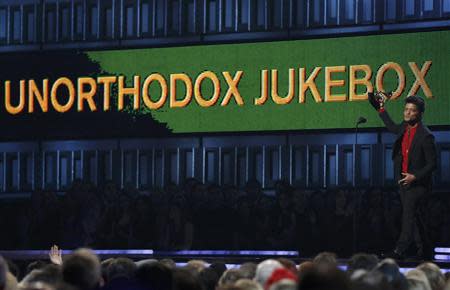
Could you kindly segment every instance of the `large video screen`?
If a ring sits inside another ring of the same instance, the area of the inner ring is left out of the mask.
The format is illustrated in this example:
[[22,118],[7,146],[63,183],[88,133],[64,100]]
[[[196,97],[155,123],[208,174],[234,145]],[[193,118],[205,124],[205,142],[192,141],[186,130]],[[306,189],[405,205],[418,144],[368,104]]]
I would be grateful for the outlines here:
[[367,101],[367,92],[374,90],[393,92],[393,96],[387,107],[393,116],[400,116],[405,96],[414,94],[425,98],[427,108],[425,119],[428,125],[450,125],[450,31],[429,32],[269,42],[119,50],[53,52],[37,53],[13,53],[0,55],[2,66],[0,74],[1,120],[6,127],[4,138],[15,138],[38,135],[42,137],[96,137],[165,135],[175,133],[228,132],[352,128],[360,115],[369,119],[365,127],[380,127],[381,123]]

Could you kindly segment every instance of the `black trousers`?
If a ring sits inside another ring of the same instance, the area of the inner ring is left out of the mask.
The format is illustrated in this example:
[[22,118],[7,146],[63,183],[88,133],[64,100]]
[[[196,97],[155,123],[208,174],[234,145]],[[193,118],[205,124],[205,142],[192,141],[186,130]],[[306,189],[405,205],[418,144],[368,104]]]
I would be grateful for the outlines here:
[[404,254],[413,243],[414,242],[419,252],[424,250],[423,247],[423,241],[420,234],[418,220],[416,216],[416,211],[419,200],[428,192],[428,188],[424,186],[411,186],[407,187],[403,186],[400,186],[399,192],[401,199],[403,211],[402,214],[402,222],[401,233],[397,242],[396,248],[396,252]]

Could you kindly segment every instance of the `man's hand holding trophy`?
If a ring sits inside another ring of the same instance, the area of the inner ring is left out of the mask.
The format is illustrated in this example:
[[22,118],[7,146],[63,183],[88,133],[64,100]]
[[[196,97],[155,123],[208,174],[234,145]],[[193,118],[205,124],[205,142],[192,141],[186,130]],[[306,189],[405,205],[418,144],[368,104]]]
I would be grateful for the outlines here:
[[371,105],[377,110],[384,108],[385,103],[391,98],[392,94],[392,92],[385,93],[385,92],[380,91],[377,91],[373,92],[369,92],[368,94],[368,98]]

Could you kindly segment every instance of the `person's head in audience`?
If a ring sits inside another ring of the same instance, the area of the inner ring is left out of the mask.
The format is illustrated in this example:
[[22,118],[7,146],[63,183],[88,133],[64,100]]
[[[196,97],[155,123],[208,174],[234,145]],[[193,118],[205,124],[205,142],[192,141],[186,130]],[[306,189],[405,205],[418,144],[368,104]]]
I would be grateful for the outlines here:
[[400,271],[400,269],[397,263],[392,259],[383,259],[377,266],[374,270],[379,272],[385,276],[388,282],[394,290],[406,290],[408,287],[407,282],[404,276]]
[[16,278],[9,270],[7,261],[1,256],[0,257],[0,290],[16,290],[17,288],[17,280]]
[[65,282],[78,288],[78,289],[87,290],[95,289],[100,286],[101,276],[101,269],[100,262],[98,258],[91,250],[87,249],[79,249],[67,256],[63,264],[63,278]]
[[205,290],[214,290],[216,286],[218,283],[220,277],[214,269],[210,268],[204,268],[199,274],[199,279],[202,285]]
[[293,285],[295,288],[298,277],[297,279],[297,273],[294,274],[291,270],[284,268],[279,268],[274,270],[264,286],[266,290],[275,288],[278,289],[290,289]]
[[191,269],[198,273],[199,273],[207,267],[207,265],[205,261],[199,260],[191,260],[186,264],[186,268]]
[[227,285],[223,286],[218,286],[217,285],[216,290],[247,290],[247,289],[239,287],[235,285]]
[[218,282],[218,286],[232,285],[237,281],[240,279],[241,279],[245,278],[239,269],[228,269],[223,273]]
[[292,273],[297,275],[298,272],[297,269],[295,262],[289,259],[285,258],[278,258],[277,260],[287,269],[291,271]]
[[262,287],[264,287],[267,281],[275,270],[280,268],[284,268],[282,264],[276,260],[272,259],[268,259],[258,264],[256,271],[254,280],[259,283]]
[[360,270],[355,270],[351,276],[353,290],[393,290],[387,279],[381,272],[377,271],[370,271],[359,269]]
[[245,278],[250,280],[254,279],[256,273],[257,265],[258,264],[251,262],[242,263],[239,269]]
[[43,261],[39,260],[35,261],[34,261],[28,264],[27,266],[25,275],[29,274],[32,271],[36,269],[41,269],[47,265],[47,263]]
[[20,279],[19,278],[21,275],[20,269],[18,265],[11,260],[9,259],[5,259],[7,263],[9,271],[16,279]]
[[407,279],[408,285],[408,290],[430,290],[430,289],[423,281],[415,279]]
[[[419,282],[417,283],[413,283],[414,287],[420,288],[419,287],[424,288],[424,290],[432,290],[430,283],[426,275],[423,271],[417,269],[413,269],[409,271],[408,271],[405,276],[409,283],[410,280]],[[409,284],[409,287],[411,287],[411,284]]]
[[378,262],[378,258],[374,255],[362,253],[359,253],[352,256],[348,263],[347,270],[350,276],[351,276],[354,271],[361,269],[368,271],[372,270],[377,266]]
[[10,272],[8,272],[6,278],[6,284],[4,290],[17,290],[18,288],[18,282],[16,277]]
[[337,268],[338,265],[336,257],[336,254],[329,252],[321,252],[323,253],[319,253],[313,260],[313,264],[318,268],[323,269]]
[[21,282],[21,285],[31,285],[37,283],[42,283],[46,285],[52,286],[56,286],[58,284],[62,282],[62,268],[58,265],[49,264],[44,267],[37,269],[32,270],[31,272],[27,274]]
[[108,276],[107,278],[108,272],[108,268],[110,264],[111,264],[113,260],[114,262],[114,258],[109,258],[102,261],[101,262],[101,271],[102,283],[105,284],[108,282]]
[[211,264],[210,264],[209,268],[215,271],[219,278],[221,277],[223,273],[227,270],[227,268],[225,264],[221,262],[216,262]]
[[172,289],[173,281],[173,276],[172,271],[169,267],[164,264],[160,262],[154,261],[143,263],[139,264],[136,271],[135,276],[138,283],[147,289],[158,290]]
[[239,279],[235,284],[235,286],[241,289],[250,290],[263,290],[262,286],[260,285],[256,282],[250,279]]
[[435,264],[430,262],[426,262],[419,265],[417,268],[418,269],[424,272],[429,282],[432,289],[433,290],[441,290],[444,288],[445,284],[445,277],[440,268]]
[[[181,269],[177,268],[173,270],[173,290],[202,290],[202,286],[198,278],[198,275],[192,275],[192,273],[182,268]],[[167,288],[165,289],[169,289],[171,288]]]
[[176,264],[174,260],[167,258],[163,259],[162,260],[161,258],[160,263],[166,266],[171,269],[172,269],[176,268]]
[[136,265],[131,259],[120,257],[111,261],[108,267],[107,268],[107,279],[109,282],[115,279],[120,279],[120,278],[129,280],[134,279],[135,273],[137,267]]
[[299,276],[298,281],[298,290],[348,290],[352,287],[349,279],[347,275],[343,272],[335,267],[314,267],[305,271]]
[[448,272],[447,272],[444,274],[445,280],[447,283],[450,282],[450,271]]
[[290,280],[282,280],[278,282],[271,285],[267,290],[297,290],[297,283]]
[[315,267],[313,262],[310,261],[306,261],[299,264],[298,268],[298,272],[299,276],[303,273],[312,269]]

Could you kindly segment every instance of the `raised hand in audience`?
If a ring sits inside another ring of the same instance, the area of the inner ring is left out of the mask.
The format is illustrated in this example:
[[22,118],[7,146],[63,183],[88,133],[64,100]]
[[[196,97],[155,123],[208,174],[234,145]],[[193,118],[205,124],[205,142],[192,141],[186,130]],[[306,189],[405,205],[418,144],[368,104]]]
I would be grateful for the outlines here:
[[58,265],[62,265],[63,264],[62,257],[62,250],[58,248],[58,246],[57,245],[53,245],[50,250],[49,255],[50,261],[54,264]]

